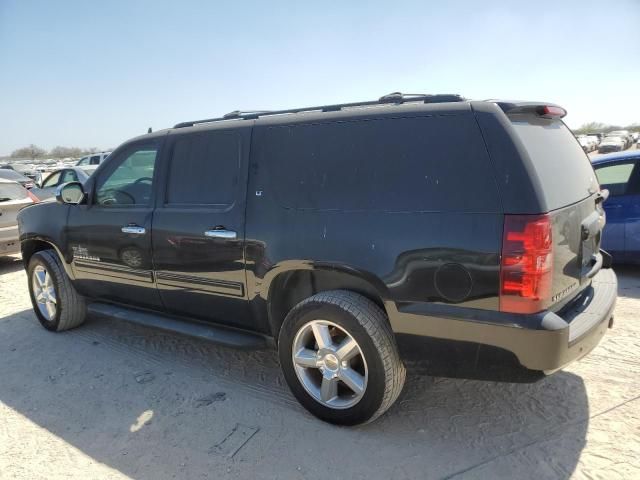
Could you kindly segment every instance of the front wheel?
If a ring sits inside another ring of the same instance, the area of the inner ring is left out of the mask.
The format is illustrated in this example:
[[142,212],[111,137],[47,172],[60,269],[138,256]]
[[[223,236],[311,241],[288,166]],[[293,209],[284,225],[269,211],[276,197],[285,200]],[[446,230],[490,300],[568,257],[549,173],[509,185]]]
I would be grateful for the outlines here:
[[394,403],[401,391],[405,380],[405,370],[399,356],[394,336],[386,316],[379,306],[368,299],[353,292],[337,290],[317,294],[305,300],[292,309],[286,318],[279,336],[279,356],[285,377],[292,392],[305,408],[321,419],[335,424],[354,425],[372,421],[385,412]]
[[78,326],[84,322],[86,314],[86,306],[85,299],[77,293],[66,273],[56,253],[52,249],[36,252],[30,259],[28,268],[29,290],[34,310],[39,321],[47,329],[53,331],[61,331],[70,329]]

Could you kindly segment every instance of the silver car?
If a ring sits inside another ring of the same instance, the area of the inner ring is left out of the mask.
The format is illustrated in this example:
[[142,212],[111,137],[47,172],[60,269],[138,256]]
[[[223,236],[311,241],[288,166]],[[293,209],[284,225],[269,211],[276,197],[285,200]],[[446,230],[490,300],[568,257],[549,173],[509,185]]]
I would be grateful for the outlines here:
[[18,212],[23,208],[38,201],[32,194],[17,182],[6,180],[0,178],[0,256],[10,255],[20,252],[20,246],[17,219]]

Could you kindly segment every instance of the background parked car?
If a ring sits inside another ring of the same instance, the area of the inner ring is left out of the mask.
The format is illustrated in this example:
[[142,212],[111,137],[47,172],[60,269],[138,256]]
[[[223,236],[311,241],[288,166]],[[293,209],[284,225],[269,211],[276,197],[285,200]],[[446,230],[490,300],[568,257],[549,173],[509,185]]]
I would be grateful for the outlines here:
[[621,138],[624,142],[625,144],[624,148],[626,149],[627,148],[631,145],[632,141],[631,134],[628,130],[616,130],[618,131],[613,131],[608,133],[607,136],[617,137]]
[[4,169],[0,169],[0,179],[3,179],[19,183],[21,185],[25,188],[29,189],[34,188],[35,184],[33,180],[18,172],[12,169],[6,169],[2,168]]
[[626,149],[626,142],[622,137],[612,136],[608,135],[603,139],[598,148],[598,152],[601,153],[619,152]]
[[16,182],[0,178],[0,256],[9,255],[20,252],[20,247],[17,217],[19,210],[38,201],[29,191]]
[[104,161],[110,154],[112,152],[100,152],[96,153],[82,157],[77,163],[76,166],[81,166],[98,165]]
[[589,153],[593,151],[597,148],[597,145],[593,137],[589,137],[585,135],[578,135],[576,138],[586,153]]
[[607,216],[607,222],[603,234],[602,247],[613,255],[614,262],[640,264],[640,153],[636,150],[617,154],[613,154],[597,158],[592,162],[602,189],[609,189],[609,198],[603,203]]
[[58,186],[66,183],[79,181],[84,184],[91,174],[79,167],[70,167],[52,172],[40,185],[33,188],[32,193],[41,201],[51,201],[55,199],[55,193]]

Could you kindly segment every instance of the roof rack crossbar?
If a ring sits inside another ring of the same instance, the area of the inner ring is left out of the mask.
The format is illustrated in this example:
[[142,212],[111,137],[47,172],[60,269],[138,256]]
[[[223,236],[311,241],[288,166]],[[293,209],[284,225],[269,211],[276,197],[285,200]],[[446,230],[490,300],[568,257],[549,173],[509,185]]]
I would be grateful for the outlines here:
[[430,103],[457,102],[464,101],[464,98],[456,94],[439,94],[435,95],[425,94],[403,94],[399,92],[395,92],[381,97],[377,100],[356,102],[309,107],[293,108],[294,109],[255,111],[242,111],[238,110],[228,113],[221,117],[192,121],[178,123],[172,128],[179,128],[190,127],[198,124],[209,123],[227,120],[238,119],[247,120],[267,116],[317,111],[322,112],[326,112],[339,111],[346,108],[350,108],[392,104],[399,104],[415,102]]

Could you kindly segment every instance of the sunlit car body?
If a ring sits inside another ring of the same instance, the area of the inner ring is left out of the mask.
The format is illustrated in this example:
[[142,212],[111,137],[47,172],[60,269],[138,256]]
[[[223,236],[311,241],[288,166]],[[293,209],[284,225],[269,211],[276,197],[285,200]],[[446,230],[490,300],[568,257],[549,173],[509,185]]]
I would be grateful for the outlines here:
[[26,189],[16,182],[0,178],[0,256],[10,255],[20,252],[19,234],[17,220],[17,215],[20,210],[26,206],[33,204],[36,200]]
[[27,189],[31,189],[35,185],[34,181],[30,178],[13,169],[0,169],[0,179],[2,179],[18,183],[22,186]]

